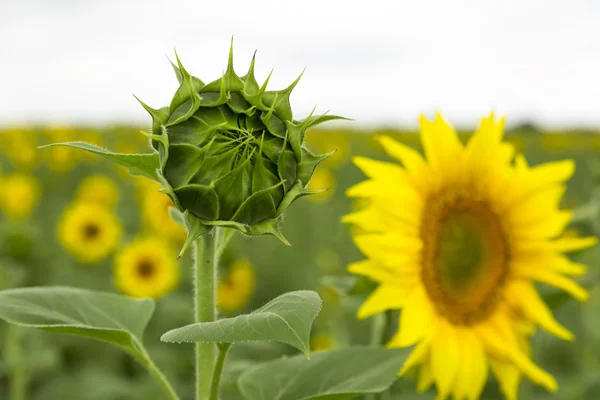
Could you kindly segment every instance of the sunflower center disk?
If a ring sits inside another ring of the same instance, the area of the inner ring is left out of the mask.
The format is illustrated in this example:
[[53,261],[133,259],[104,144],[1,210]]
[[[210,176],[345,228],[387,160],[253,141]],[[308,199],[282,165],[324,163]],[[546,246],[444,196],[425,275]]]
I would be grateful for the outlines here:
[[88,223],[90,224],[86,224],[83,228],[83,233],[86,239],[90,240],[94,239],[98,236],[100,232],[100,228],[96,225],[92,223]]
[[498,216],[483,201],[472,199],[465,195],[443,193],[429,199],[425,210],[421,233],[424,245],[422,278],[427,291],[438,311],[453,323],[463,325],[473,324],[483,319],[493,311],[497,302],[498,288],[503,284],[507,270],[508,253],[505,239]]
[[154,275],[155,269],[154,263],[148,260],[143,260],[138,263],[137,267],[137,271],[139,276],[144,279],[147,279]]

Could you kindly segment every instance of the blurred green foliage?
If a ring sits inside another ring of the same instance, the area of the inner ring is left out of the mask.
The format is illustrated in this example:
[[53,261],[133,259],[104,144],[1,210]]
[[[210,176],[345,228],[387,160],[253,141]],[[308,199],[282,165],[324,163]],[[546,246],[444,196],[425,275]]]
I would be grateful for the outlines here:
[[[64,210],[74,199],[78,185],[89,175],[102,173],[114,181],[119,191],[119,200],[115,210],[123,228],[120,248],[141,234],[159,236],[175,248],[181,244],[181,238],[145,220],[139,182],[106,161],[67,148],[38,150],[37,146],[55,141],[85,140],[118,152],[147,151],[146,139],[135,127],[117,126],[100,129],[81,127],[38,127],[7,129],[0,133],[0,204],[4,214],[0,214],[0,288],[41,285],[61,285],[116,292],[113,273],[114,255],[94,264],[81,264],[64,250],[56,234],[57,225]],[[225,279],[228,268],[238,259],[248,259],[255,272],[255,288],[248,304],[227,316],[255,309],[283,292],[305,289],[317,290],[325,302],[314,328],[315,348],[372,343],[376,318],[359,321],[353,316],[373,284],[361,278],[331,278],[347,276],[345,265],[363,258],[351,241],[351,229],[339,220],[357,205],[343,194],[347,188],[363,179],[361,172],[350,163],[353,153],[387,160],[374,139],[375,134],[386,134],[419,148],[417,133],[380,129],[375,131],[308,131],[309,147],[320,153],[338,148],[338,153],[322,164],[326,174],[313,182],[332,189],[310,200],[303,199],[287,212],[282,228],[292,247],[283,246],[276,238],[235,236],[223,257],[221,278]],[[0,399],[9,398],[9,376],[20,368],[26,370],[27,400],[88,400],[161,399],[162,393],[143,369],[132,359],[115,348],[85,339],[23,329],[14,329],[3,323],[0,327]],[[556,291],[544,288],[542,292],[554,309],[558,320],[578,336],[574,343],[563,342],[543,332],[536,333],[532,342],[533,359],[557,378],[560,388],[558,393],[550,394],[525,381],[521,385],[521,399],[596,399],[600,381],[600,288],[595,286],[599,276],[600,249],[594,248],[572,256],[589,266],[589,274],[580,281],[591,290],[591,299],[583,305]],[[507,131],[506,137],[533,164],[570,157],[577,162],[577,170],[568,187],[563,206],[577,211],[569,235],[600,234],[600,136],[593,132],[540,132],[528,126]],[[192,322],[192,299],[191,260],[187,254],[180,260],[181,276],[177,289],[158,300],[156,312],[149,325],[144,339],[151,355],[186,400],[192,398],[194,369],[193,344],[161,344],[158,339],[166,331]],[[296,353],[291,347],[274,343],[252,343],[233,346],[223,380],[223,399],[242,399],[234,378],[255,362],[271,360]],[[9,196],[11,188],[1,183],[14,172],[34,177],[39,185],[39,200],[26,218],[16,218],[2,198]],[[434,393],[417,394],[410,379],[403,379],[394,384],[389,398],[406,400],[433,399]],[[490,380],[482,399],[500,399],[496,383]],[[398,316],[392,313],[388,316],[395,325]]]

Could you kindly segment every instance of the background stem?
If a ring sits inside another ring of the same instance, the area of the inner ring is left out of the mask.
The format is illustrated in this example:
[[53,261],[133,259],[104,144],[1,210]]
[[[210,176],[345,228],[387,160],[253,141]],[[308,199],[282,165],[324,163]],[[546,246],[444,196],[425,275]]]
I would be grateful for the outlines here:
[[228,351],[231,346],[231,343],[223,343],[218,346],[219,353],[216,364],[214,370],[211,385],[211,395],[210,400],[219,400],[219,392],[220,380],[226,356]]
[[22,331],[20,327],[11,325],[8,330],[5,345],[5,356],[6,360],[11,367],[10,371],[9,386],[11,400],[26,400],[27,396],[28,376],[28,372],[26,366],[26,362],[23,357]]
[[[219,248],[220,228],[216,227],[213,232],[200,236],[195,242],[195,322],[213,322],[216,318],[216,286],[218,259],[217,249]],[[208,400],[210,395],[210,388],[212,376],[216,361],[216,345],[213,343],[196,343],[196,400]]]
[[132,353],[133,356],[139,360],[150,373],[157,381],[161,386],[170,400],[180,400],[178,396],[173,388],[170,383],[161,371],[152,360],[144,346],[141,342],[136,341],[136,346],[139,352],[138,354]]

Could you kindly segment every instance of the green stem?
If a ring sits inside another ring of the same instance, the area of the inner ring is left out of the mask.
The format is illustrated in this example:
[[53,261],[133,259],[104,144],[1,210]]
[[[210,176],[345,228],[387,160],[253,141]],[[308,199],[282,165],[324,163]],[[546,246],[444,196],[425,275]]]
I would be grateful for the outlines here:
[[136,340],[135,344],[139,353],[137,354],[134,353],[133,356],[139,360],[146,368],[150,373],[157,381],[163,389],[170,400],[180,400],[179,397],[173,388],[170,383],[161,371],[152,360],[144,346],[141,342],[137,341]]
[[210,400],[219,400],[219,392],[220,380],[226,356],[228,351],[232,344],[230,343],[222,343],[218,345],[219,352],[216,364],[214,369],[213,374],[211,385],[211,391]]
[[27,395],[28,375],[25,365],[25,361],[23,358],[21,334],[21,328],[16,326],[10,326],[7,336],[6,343],[5,355],[11,366],[10,381],[10,400],[26,400]]
[[[213,322],[216,318],[216,284],[217,276],[219,239],[221,238],[220,228],[216,227],[213,232],[200,236],[195,242],[195,322]],[[196,343],[196,400],[209,400],[211,380],[216,361],[216,345],[213,343]]]

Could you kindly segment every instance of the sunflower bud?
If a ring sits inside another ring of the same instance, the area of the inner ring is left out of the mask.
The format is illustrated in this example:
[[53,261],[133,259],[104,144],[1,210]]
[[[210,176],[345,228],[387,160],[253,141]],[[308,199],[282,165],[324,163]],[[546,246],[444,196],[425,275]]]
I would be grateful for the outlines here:
[[307,129],[320,123],[341,117],[325,115],[313,117],[312,113],[304,120],[294,120],[290,104],[290,95],[302,75],[284,90],[266,91],[269,78],[261,85],[256,82],[254,71],[254,56],[246,74],[240,77],[234,72],[232,48],[230,50],[227,68],[222,77],[207,84],[188,73],[176,54],[177,65],[173,66],[180,85],[169,105],[160,109],[154,109],[139,101],[151,115],[153,120],[150,137],[153,148],[158,152],[160,165],[158,176],[164,191],[172,200],[179,211],[197,218],[204,227],[227,226],[251,235],[273,234],[287,244],[277,227],[285,211],[299,197],[315,193],[306,188],[317,165],[331,154],[315,155],[305,147],[304,138]]

